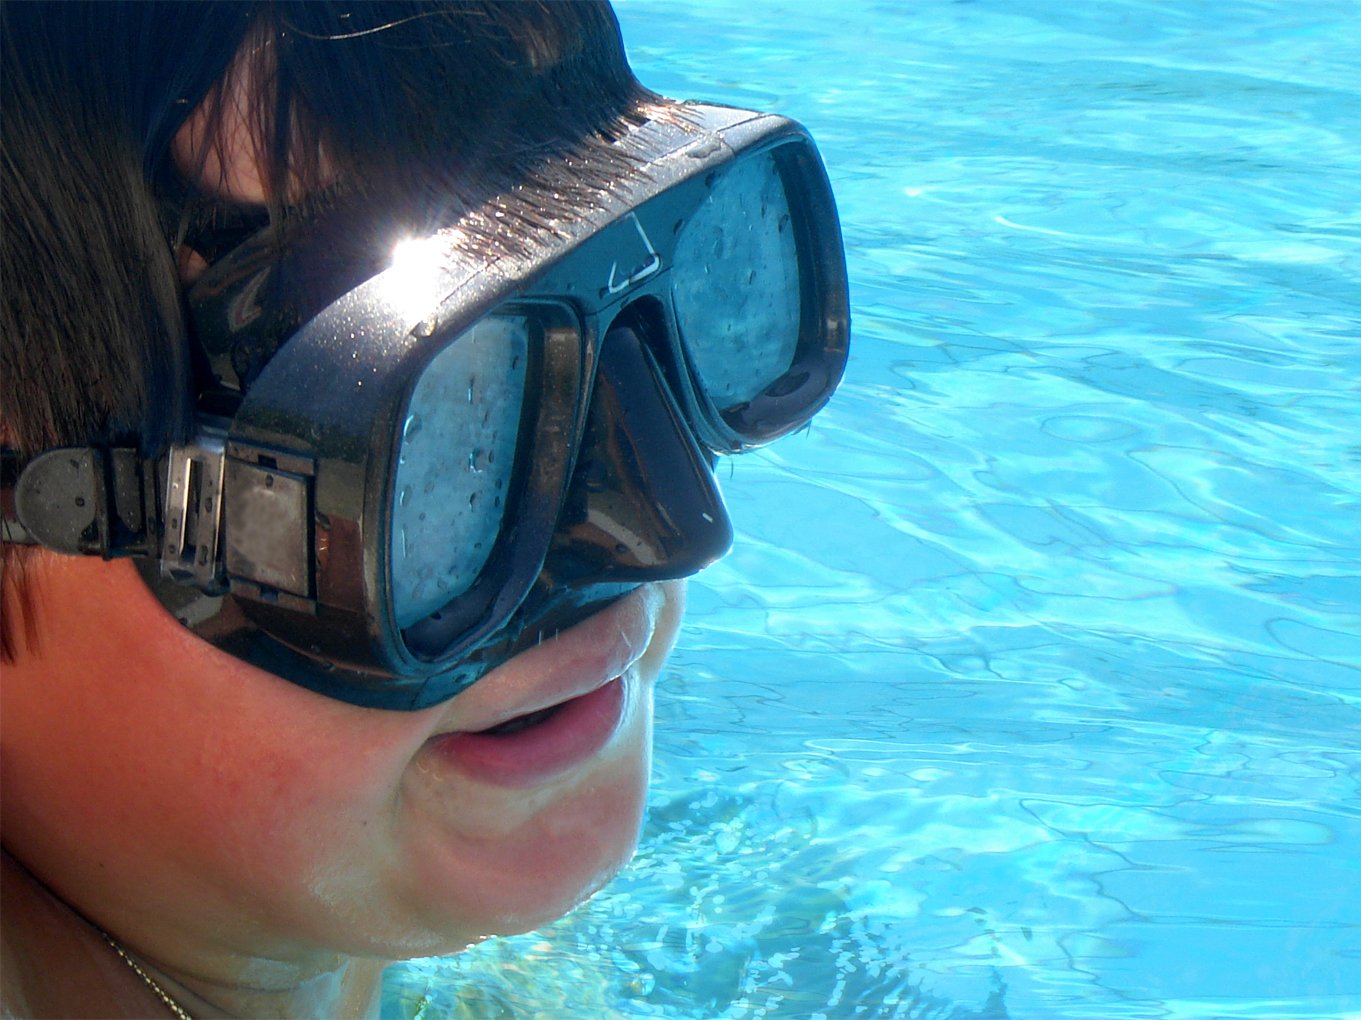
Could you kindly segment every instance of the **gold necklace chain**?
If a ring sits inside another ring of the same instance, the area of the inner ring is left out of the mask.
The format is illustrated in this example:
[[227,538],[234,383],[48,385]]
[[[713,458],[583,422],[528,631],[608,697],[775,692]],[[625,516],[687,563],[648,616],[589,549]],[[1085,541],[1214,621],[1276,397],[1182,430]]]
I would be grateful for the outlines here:
[[170,996],[168,992],[137,963],[111,935],[101,930],[103,937],[119,956],[147,985],[175,1016],[179,1020],[192,1020],[189,1014]]

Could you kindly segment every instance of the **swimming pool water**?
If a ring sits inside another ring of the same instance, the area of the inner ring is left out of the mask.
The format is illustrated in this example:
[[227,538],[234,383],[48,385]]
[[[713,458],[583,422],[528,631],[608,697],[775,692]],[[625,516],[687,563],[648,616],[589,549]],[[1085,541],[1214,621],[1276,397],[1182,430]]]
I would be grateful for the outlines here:
[[688,630],[659,691],[656,779],[639,859],[611,888],[559,925],[443,961],[417,961],[390,974],[384,1016],[562,1018],[1302,1018],[1361,1018],[1361,187],[1361,6],[1353,1],[893,0],[881,3],[748,0],[629,0],[618,7],[634,68],[657,91],[785,112],[807,123],[823,149],[840,203],[852,276],[855,350],[844,390],[807,433],[723,469],[739,537],[735,552],[693,584]]

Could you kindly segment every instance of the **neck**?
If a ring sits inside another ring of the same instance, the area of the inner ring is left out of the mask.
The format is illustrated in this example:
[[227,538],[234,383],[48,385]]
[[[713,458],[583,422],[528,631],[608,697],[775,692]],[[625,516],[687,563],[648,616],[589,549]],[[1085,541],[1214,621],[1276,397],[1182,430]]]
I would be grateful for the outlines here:
[[293,967],[260,960],[246,961],[237,969],[234,981],[218,981],[184,973],[141,957],[138,964],[195,1020],[211,1017],[264,1017],[297,1018],[329,1017],[363,1020],[378,1017],[379,992],[383,962],[348,958],[335,961],[331,968],[304,973]]
[[[4,906],[0,913],[0,948],[5,976],[0,1012],[4,1015],[77,1015],[119,1017],[172,1017],[172,1011],[106,941],[103,931],[70,906],[6,852],[0,859]],[[194,1020],[216,1017],[344,1018],[358,1020],[377,1016],[383,961],[336,956],[307,966],[244,958],[217,958],[216,965],[197,969],[139,952],[114,932],[112,936],[136,965]],[[202,976],[209,973],[231,975],[225,979]]]

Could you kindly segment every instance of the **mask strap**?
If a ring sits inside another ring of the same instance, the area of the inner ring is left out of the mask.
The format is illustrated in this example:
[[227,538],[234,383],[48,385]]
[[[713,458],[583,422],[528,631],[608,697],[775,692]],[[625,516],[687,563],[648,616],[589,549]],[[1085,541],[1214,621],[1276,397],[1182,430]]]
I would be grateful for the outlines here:
[[49,450],[25,462],[15,450],[0,447],[0,533],[5,543],[44,546],[66,554],[112,557],[158,554],[159,524],[156,462],[142,457],[135,448],[72,447]]

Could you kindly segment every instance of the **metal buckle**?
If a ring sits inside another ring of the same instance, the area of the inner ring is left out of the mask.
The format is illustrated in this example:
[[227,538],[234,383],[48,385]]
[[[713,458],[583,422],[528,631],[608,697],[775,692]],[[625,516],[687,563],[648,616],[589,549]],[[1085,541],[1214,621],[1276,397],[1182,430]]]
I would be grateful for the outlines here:
[[225,433],[214,429],[206,429],[189,445],[172,447],[169,454],[166,478],[166,505],[161,555],[163,576],[179,583],[190,584],[206,592],[219,594],[226,589],[220,554]]

